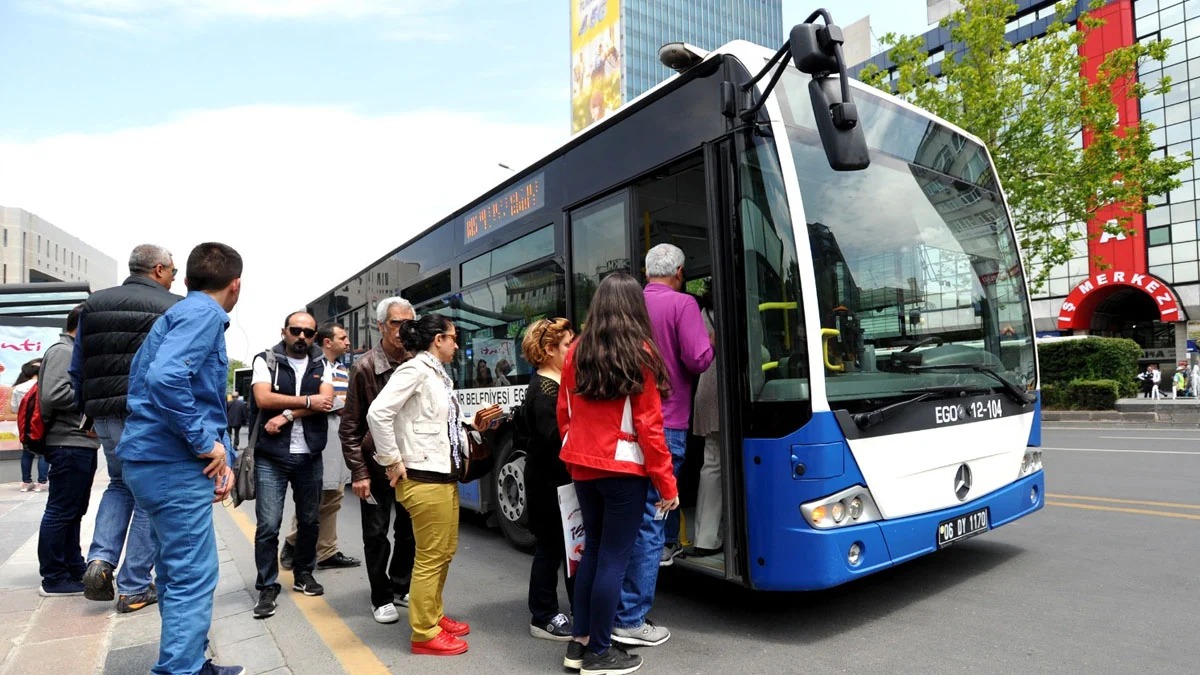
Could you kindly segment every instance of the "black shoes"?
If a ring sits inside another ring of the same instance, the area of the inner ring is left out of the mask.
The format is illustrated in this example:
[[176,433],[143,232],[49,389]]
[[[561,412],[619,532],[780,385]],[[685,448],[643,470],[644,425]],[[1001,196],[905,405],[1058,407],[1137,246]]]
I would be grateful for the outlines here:
[[323,595],[324,591],[323,586],[316,581],[311,572],[298,571],[294,573],[294,581],[293,590],[300,592],[308,596],[316,596]]
[[276,607],[276,601],[279,591],[278,586],[271,586],[260,591],[259,599],[253,610],[254,617],[260,619],[270,617],[275,613]]
[[580,675],[625,675],[639,669],[642,665],[642,657],[630,654],[613,644],[603,655],[598,655],[585,648]]
[[361,565],[361,560],[345,555],[340,551],[317,563],[317,569],[321,570],[328,569],[336,569],[357,567]]
[[105,561],[99,560],[92,560],[88,565],[82,579],[84,587],[84,595],[87,599],[95,601],[111,601],[115,598],[114,585],[114,566]]
[[563,660],[563,667],[570,669],[578,670],[582,667],[585,648],[583,644],[572,639],[567,644],[566,653]]
[[285,570],[292,570],[294,561],[295,550],[294,546],[285,541],[280,554],[280,567]]

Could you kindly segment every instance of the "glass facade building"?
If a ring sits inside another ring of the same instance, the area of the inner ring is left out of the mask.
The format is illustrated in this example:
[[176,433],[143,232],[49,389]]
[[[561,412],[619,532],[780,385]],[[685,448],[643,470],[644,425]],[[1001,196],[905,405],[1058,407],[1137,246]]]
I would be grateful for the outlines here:
[[624,53],[624,100],[628,102],[670,76],[673,72],[658,61],[658,50],[662,45],[672,42],[686,42],[702,49],[711,50],[735,39],[742,39],[773,48],[781,46],[785,38],[782,23],[782,0],[621,0],[620,8]]
[[[1103,222],[1079,223],[1069,226],[1088,236],[1076,242],[1073,259],[1050,270],[1048,284],[1031,298],[1038,335],[1086,334],[1132,338],[1143,347],[1143,363],[1160,363],[1168,373],[1180,362],[1197,359],[1195,342],[1200,336],[1200,314],[1200,229],[1197,216],[1198,193],[1193,165],[1177,176],[1183,182],[1173,192],[1150,199],[1154,207],[1133,220],[1133,235],[1116,237],[1102,234]],[[1130,125],[1142,119],[1156,126],[1152,138],[1158,152],[1183,159],[1189,151],[1200,156],[1200,3],[1200,0],[1110,0],[1094,12],[1106,23],[1089,35],[1083,48],[1084,57],[1100,60],[1112,50],[1135,43],[1170,39],[1171,43],[1165,62],[1148,62],[1139,69],[1138,79],[1150,85],[1170,76],[1172,91],[1121,104],[1123,122]],[[1015,44],[1042,37],[1055,18],[1054,0],[1017,0],[1017,14],[1007,23],[1007,38]],[[930,65],[936,72],[949,44],[949,31],[935,27],[924,35]],[[885,53],[852,68],[854,73],[870,62],[884,69],[891,65]],[[1089,0],[1076,0],[1071,19],[1088,11]]]

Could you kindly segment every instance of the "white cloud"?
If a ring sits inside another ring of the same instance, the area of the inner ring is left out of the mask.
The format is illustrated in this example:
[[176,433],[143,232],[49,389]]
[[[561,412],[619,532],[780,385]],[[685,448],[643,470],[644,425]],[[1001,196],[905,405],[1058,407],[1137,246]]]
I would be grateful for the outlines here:
[[327,18],[355,20],[375,17],[404,18],[444,12],[458,3],[452,1],[433,2],[429,0],[45,0],[45,4],[63,12],[100,16],[128,18],[143,16],[157,16],[182,15],[194,17],[214,17],[310,19]]
[[[281,318],[511,175],[496,162],[522,167],[566,140],[566,127],[499,123],[480,115],[433,111],[369,118],[343,108],[254,106],[191,113],[157,126],[93,135],[66,135],[24,143],[0,143],[0,204],[27,209],[123,262],[133,246],[147,241],[171,248],[181,269],[191,247],[202,241],[221,241],[236,247],[245,259],[244,291],[227,336],[230,355],[241,360],[277,340]],[[182,274],[173,291],[184,293]]]

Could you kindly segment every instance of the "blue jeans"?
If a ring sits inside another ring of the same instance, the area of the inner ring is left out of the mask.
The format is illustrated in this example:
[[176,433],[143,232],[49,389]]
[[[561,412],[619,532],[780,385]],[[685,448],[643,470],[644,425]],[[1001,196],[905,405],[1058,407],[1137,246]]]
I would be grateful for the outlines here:
[[124,462],[122,469],[124,481],[145,513],[155,536],[158,602],[161,621],[159,660],[150,672],[158,675],[198,673],[204,664],[207,634],[212,622],[213,597],[218,582],[219,570],[212,507],[214,482],[203,474],[204,463],[199,460],[187,460],[180,462]]
[[577,573],[575,589],[573,636],[589,636],[588,649],[597,654],[604,654],[610,646],[615,613],[621,594],[622,579],[634,552],[647,493],[652,491],[649,480],[639,476],[576,481],[575,486],[583,518],[585,533],[584,551]]
[[48,480],[49,465],[44,455],[38,455],[27,449],[23,449],[20,461],[21,476],[23,483],[32,483],[32,469],[35,458],[37,459],[38,467],[38,482],[42,484],[46,484]]
[[120,566],[116,580],[118,593],[122,595],[135,595],[149,590],[156,546],[152,529],[144,510],[136,505],[132,492],[123,480],[122,464],[115,451],[124,429],[124,419],[116,416],[95,418],[93,427],[103,446],[110,481],[102,497],[97,513],[92,543],[87,557],[88,561],[101,560],[116,567],[121,558],[122,548],[126,550],[124,564]]
[[292,487],[298,525],[293,567],[294,572],[312,572],[316,563],[316,546],[319,530],[319,510],[323,477],[322,457],[318,454],[291,454],[285,459],[256,453],[256,510],[255,559],[257,570],[256,589],[262,590],[273,586],[277,588],[279,546],[278,542],[287,488]]
[[49,473],[49,495],[40,526],[38,549],[40,572],[45,587],[49,587],[80,580],[86,568],[81,552],[79,539],[82,516],[88,511],[91,489],[97,467],[97,454],[95,449],[76,447],[52,446],[47,448],[47,458],[51,465]]
[[[670,526],[670,518],[674,517],[675,541],[678,541],[679,520],[677,510],[671,512],[666,520],[655,520],[656,503],[662,498],[652,484],[648,490],[643,510],[643,516],[633,554],[630,558],[621,592],[615,625],[622,628],[634,628],[642,625],[653,603],[662,552],[668,537],[667,530]],[[667,445],[671,452],[674,474],[678,476],[686,450],[687,430],[664,428]]]

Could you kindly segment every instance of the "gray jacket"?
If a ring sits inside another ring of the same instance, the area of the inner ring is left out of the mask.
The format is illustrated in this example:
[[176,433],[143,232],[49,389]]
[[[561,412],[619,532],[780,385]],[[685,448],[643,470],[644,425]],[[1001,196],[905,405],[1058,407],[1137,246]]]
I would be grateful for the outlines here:
[[80,427],[82,416],[75,405],[73,388],[68,373],[75,342],[74,337],[64,333],[55,344],[51,345],[44,353],[38,382],[42,414],[47,423],[46,442],[48,447],[64,446],[97,450],[101,443],[95,438],[90,438]]

